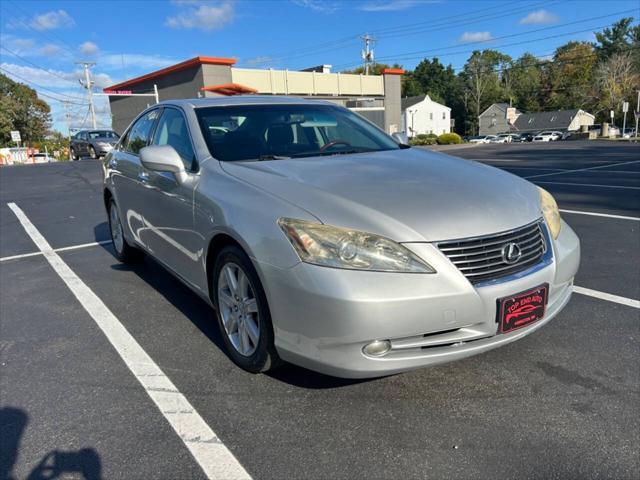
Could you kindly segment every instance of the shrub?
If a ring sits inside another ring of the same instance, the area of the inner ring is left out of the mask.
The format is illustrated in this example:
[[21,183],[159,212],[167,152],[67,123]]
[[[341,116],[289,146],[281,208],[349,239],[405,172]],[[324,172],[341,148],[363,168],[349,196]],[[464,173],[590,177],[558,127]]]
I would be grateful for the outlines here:
[[462,139],[458,134],[454,133],[444,133],[437,137],[437,143],[440,145],[458,144],[462,143]]
[[434,134],[420,134],[410,140],[410,145],[431,145],[435,144],[437,140],[437,136]]

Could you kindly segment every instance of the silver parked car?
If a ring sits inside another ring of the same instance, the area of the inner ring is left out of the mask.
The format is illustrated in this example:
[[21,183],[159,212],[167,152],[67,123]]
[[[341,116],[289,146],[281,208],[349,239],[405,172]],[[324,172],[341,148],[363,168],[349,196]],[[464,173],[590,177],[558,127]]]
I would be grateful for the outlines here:
[[87,130],[78,132],[72,137],[70,142],[71,154],[73,160],[79,160],[82,156],[87,155],[95,159],[105,155],[110,152],[118,141],[119,137],[117,133],[111,130]]
[[343,377],[374,377],[459,359],[504,345],[533,332],[554,318],[569,301],[580,256],[579,240],[562,218],[551,195],[525,180],[486,165],[402,145],[358,115],[329,102],[286,97],[249,96],[170,101],[149,108],[136,119],[104,162],[104,195],[116,256],[123,261],[134,261],[142,251],[157,260],[213,307],[212,321],[217,321],[230,358],[247,371],[264,372],[285,360],[320,372]]

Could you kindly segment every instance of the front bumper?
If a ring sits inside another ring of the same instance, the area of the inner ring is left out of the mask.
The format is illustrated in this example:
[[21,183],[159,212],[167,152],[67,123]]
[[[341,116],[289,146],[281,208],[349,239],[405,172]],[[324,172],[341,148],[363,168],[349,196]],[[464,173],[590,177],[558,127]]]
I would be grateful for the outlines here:
[[[564,221],[559,236],[553,243],[553,261],[545,267],[520,278],[481,287],[473,286],[434,245],[427,243],[405,244],[435,268],[437,274],[403,274],[341,270],[300,263],[290,269],[281,269],[258,262],[258,269],[266,291],[274,326],[276,348],[283,359],[316,371],[340,377],[361,378],[380,376],[456,360],[487,351],[523,337],[541,327],[557,315],[568,302],[572,291],[573,278],[578,268],[580,256],[579,239]],[[496,311],[497,299],[518,293],[544,283],[549,283],[549,298],[544,319],[529,326],[507,334],[497,334]],[[361,349],[373,340],[390,340],[393,348],[383,357],[369,357]]]

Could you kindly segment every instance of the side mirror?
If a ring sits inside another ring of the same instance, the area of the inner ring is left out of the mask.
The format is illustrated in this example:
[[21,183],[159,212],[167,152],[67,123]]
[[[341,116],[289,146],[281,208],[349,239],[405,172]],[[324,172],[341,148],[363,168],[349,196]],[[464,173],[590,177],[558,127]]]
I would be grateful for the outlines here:
[[403,132],[396,132],[391,135],[392,137],[396,142],[397,143],[402,146],[410,146],[409,140],[407,135]]
[[182,183],[186,178],[186,174],[183,162],[180,156],[172,146],[168,145],[152,145],[140,149],[140,159],[143,166],[149,170],[161,172],[170,172],[174,174],[178,183]]

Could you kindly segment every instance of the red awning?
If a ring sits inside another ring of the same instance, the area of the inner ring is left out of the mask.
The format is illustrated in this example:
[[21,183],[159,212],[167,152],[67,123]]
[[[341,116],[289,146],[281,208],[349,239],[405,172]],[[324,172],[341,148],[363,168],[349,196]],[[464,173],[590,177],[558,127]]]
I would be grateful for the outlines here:
[[216,93],[222,95],[229,96],[247,94],[254,94],[259,91],[250,87],[239,84],[233,83],[227,83],[225,84],[201,87],[201,90]]

